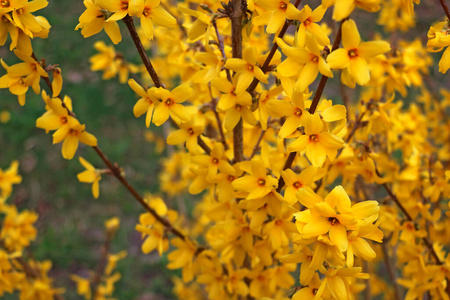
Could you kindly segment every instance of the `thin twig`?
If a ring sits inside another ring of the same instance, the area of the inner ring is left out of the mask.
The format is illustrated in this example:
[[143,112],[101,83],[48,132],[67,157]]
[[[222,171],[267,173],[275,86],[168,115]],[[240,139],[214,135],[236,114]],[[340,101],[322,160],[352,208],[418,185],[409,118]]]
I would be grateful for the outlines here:
[[[315,110],[317,107],[319,101],[322,94],[327,81],[328,77],[322,75],[320,82],[313,99],[311,106],[309,110],[310,114],[314,114]],[[343,23],[346,19],[344,19],[340,24],[340,26],[332,48],[331,52],[335,50],[339,47],[341,40],[342,25]],[[291,168],[293,162],[296,156],[297,152],[296,151],[290,153],[284,167],[284,170]],[[281,191],[281,190],[285,184],[284,180],[282,176],[280,176],[278,183],[277,192]]]
[[[28,276],[27,277],[35,278],[39,278],[41,277],[38,270],[33,269],[22,257],[19,257],[14,259],[16,261],[21,265],[22,265],[24,273]],[[56,300],[62,300],[66,299],[61,295],[56,293],[53,295],[53,299]]]
[[445,4],[445,0],[439,0],[444,11],[449,21],[450,21],[450,12],[448,7],[446,3]]
[[[242,0],[232,0],[231,4],[232,10],[230,15],[231,23],[232,54],[234,58],[242,58],[242,28],[243,8],[243,4]],[[243,123],[242,116],[238,123],[233,130],[233,139],[234,161],[236,163],[244,160],[243,149]]]
[[173,227],[173,225],[166,219],[160,216],[154,209],[149,206],[138,192],[134,188],[125,178],[122,174],[120,167],[117,165],[112,163],[100,149],[98,146],[93,147],[93,148],[102,160],[108,167],[112,172],[115,177],[121,182],[134,197],[156,220],[165,226],[167,230],[184,240],[187,240],[187,237],[177,229]]
[[[397,197],[387,185],[388,184],[384,183],[382,185],[390,197],[401,211],[408,221],[416,225],[413,219],[406,209],[401,203],[399,199]],[[437,265],[442,265],[443,263],[438,256],[436,252],[433,247],[432,242],[427,238],[429,237],[423,237],[422,239],[426,246],[430,252]],[[375,168],[375,171],[378,176],[381,177],[381,175],[378,170],[379,169]]]
[[150,61],[148,56],[144,48],[136,30],[132,17],[131,18],[128,14],[123,20],[123,21],[126,25],[133,41],[138,51],[142,61],[144,64],[148,72],[154,83],[155,87],[162,87],[162,84],[158,75]]
[[[226,60],[227,58],[225,52],[223,39],[218,30],[217,23],[217,21],[213,19],[212,23],[215,30],[218,41],[218,45],[219,49],[221,52],[223,60]],[[232,82],[232,79],[231,74],[229,69],[225,69],[228,81]]]
[[[173,226],[168,220],[160,216],[155,210],[150,207],[134,188],[123,176],[120,168],[117,164],[113,164],[100,149],[97,145],[91,148],[93,148],[102,160],[107,166],[111,171],[114,176],[122,183],[140,204],[162,224],[166,227],[167,230],[171,232],[175,235],[185,240],[187,239],[185,235],[175,228]],[[52,93],[52,85],[49,78],[40,76],[43,78]],[[64,104],[61,97],[59,97],[63,105],[67,110],[70,115],[71,112]],[[32,57],[36,60],[36,56]]]
[[[259,149],[259,146],[263,138],[265,133],[266,133],[266,130],[262,130],[258,139],[253,149],[253,151],[250,157],[251,160],[256,154]],[[270,116],[268,120],[269,122],[270,118]]]
[[383,258],[386,269],[390,280],[393,286],[394,292],[394,300],[398,300],[402,299],[399,286],[398,286],[397,282],[397,278],[394,269],[392,265],[392,262],[389,254],[387,245],[388,239],[385,239],[382,243]]
[[[263,64],[261,70],[265,73],[269,70],[269,66],[272,59],[278,48],[278,45],[275,41],[266,59]],[[278,36],[278,38],[282,38],[286,32],[290,24],[291,23],[287,20],[286,20]],[[250,85],[247,89],[247,93],[248,91],[250,93],[254,91],[260,81],[256,78],[254,78],[254,79]],[[301,0],[297,0],[294,5],[296,7],[300,6]]]
[[228,151],[229,147],[228,144],[227,144],[225,136],[219,114],[217,110],[217,100],[214,96],[213,98],[211,87],[211,83],[208,84],[208,85],[211,101],[211,108],[214,113],[216,120],[220,136],[221,136],[222,143],[226,151],[227,149]]
[[211,154],[211,149],[203,140],[200,135],[197,138],[198,145],[209,155]]
[[108,259],[108,256],[110,245],[111,240],[113,236],[113,234],[109,233],[107,229],[105,240],[101,248],[100,253],[101,251],[101,256],[96,268],[92,283],[92,291],[94,295],[94,299],[96,298],[97,294],[98,287],[101,281],[101,277],[106,267]]

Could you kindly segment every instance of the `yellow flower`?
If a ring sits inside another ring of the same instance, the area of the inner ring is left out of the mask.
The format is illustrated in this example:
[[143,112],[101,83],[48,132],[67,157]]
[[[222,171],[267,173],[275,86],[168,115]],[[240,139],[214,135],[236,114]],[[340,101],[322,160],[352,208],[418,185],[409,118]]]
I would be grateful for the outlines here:
[[106,22],[108,15],[104,9],[99,6],[92,0],[84,0],[83,2],[86,8],[86,9],[83,13],[79,18],[79,23],[74,30],[82,29],[81,34],[86,38],[98,33],[104,28],[106,34],[110,37],[111,41],[115,44],[119,43],[123,39],[120,32],[119,25],[115,22]]
[[332,78],[333,74],[329,66],[322,55],[323,47],[319,46],[315,38],[311,34],[307,33],[306,36],[306,47],[290,47],[282,40],[278,38],[277,43],[283,51],[283,52],[289,59],[287,59],[277,67],[278,73],[283,76],[289,77],[301,70],[295,86],[300,92],[304,92],[308,87],[316,78],[319,72],[323,75]]
[[318,43],[322,46],[326,46],[330,44],[330,41],[328,37],[325,33],[322,27],[317,24],[323,17],[327,9],[324,6],[320,5],[312,12],[311,8],[306,4],[295,19],[300,21],[301,23],[298,30],[298,34],[297,38],[299,47],[305,45],[306,37],[307,32],[311,33],[317,40]]
[[77,294],[85,297],[86,300],[91,299],[91,284],[90,280],[73,274],[71,276],[70,274],[70,279],[76,282],[77,288]]
[[178,6],[179,11],[180,11],[193,17],[197,18],[191,26],[188,31],[188,38],[193,41],[199,38],[203,35],[205,35],[205,39],[209,38],[210,31],[211,17],[207,14],[203,12],[190,9],[183,6]]
[[[12,15],[14,23],[26,34],[31,37],[33,37],[33,33],[42,31],[42,27],[36,19],[31,13],[43,8],[48,5],[48,0],[37,0],[29,2],[27,1],[21,1],[19,0],[12,3],[16,7],[13,7]],[[11,3],[9,0],[4,2],[12,4]]]
[[255,26],[258,26],[267,24],[266,30],[268,34],[275,33],[281,29],[287,19],[294,19],[299,12],[297,8],[287,0],[271,1],[273,0],[261,0],[257,3],[266,10],[266,12],[254,18],[253,22]]
[[18,161],[13,161],[8,169],[4,171],[0,168],[0,200],[2,199],[6,199],[11,194],[12,190],[12,185],[21,183],[22,179],[22,178],[18,173]]
[[104,271],[105,275],[110,275],[115,268],[116,268],[117,264],[118,261],[126,257],[127,255],[127,251],[123,250],[125,251],[120,251],[119,253],[115,254],[108,254],[108,258],[107,256],[108,261]]
[[187,122],[189,119],[189,115],[186,109],[180,104],[187,100],[192,94],[192,88],[187,84],[183,84],[170,91],[163,88],[151,88],[148,92],[148,94],[153,101],[161,101],[155,108],[153,119],[153,123],[157,126],[161,125],[168,120],[169,116],[178,124],[182,122]]
[[427,45],[428,51],[435,52],[441,51],[445,47],[447,47],[442,56],[439,62],[439,72],[444,73],[450,68],[450,46],[450,30],[448,21],[444,22],[440,22],[430,28],[427,35],[428,39]]
[[356,6],[356,5],[361,8],[367,11],[372,12],[377,12],[380,8],[380,0],[335,0],[333,15],[333,20],[340,21],[350,15]]
[[236,72],[239,76],[236,87],[236,92],[239,93],[244,92],[248,87],[255,77],[260,81],[267,84],[268,83],[267,79],[265,75],[261,69],[257,64],[257,53],[256,49],[251,47],[246,47],[243,52],[243,59],[235,58],[228,58],[225,64],[225,68]]
[[92,183],[92,193],[95,199],[98,199],[99,195],[99,182],[101,179],[101,172],[102,171],[98,170],[83,158],[79,156],[79,160],[82,165],[86,168],[86,170],[78,174],[77,175],[78,180],[81,182],[88,183]]
[[76,125],[76,119],[69,115],[69,111],[72,111],[72,100],[66,95],[63,100],[56,98],[50,98],[43,90],[42,96],[46,104],[46,112],[40,117],[36,120],[36,127],[44,129],[48,132],[52,130],[57,130],[64,126],[70,126],[69,124]]
[[197,121],[197,118],[192,118],[191,120],[179,124],[180,129],[170,133],[167,137],[167,144],[172,145],[177,145],[185,142],[187,150],[192,154],[199,153],[202,151],[198,144],[197,138],[203,133],[204,129],[204,125]]
[[288,145],[288,151],[304,151],[306,156],[314,166],[322,167],[327,157],[333,161],[337,154],[337,149],[344,147],[344,141],[339,137],[327,131],[324,126],[319,114],[309,115],[309,112],[304,127],[305,135],[301,135],[292,143]]
[[390,47],[389,43],[382,41],[361,42],[360,36],[354,21],[350,19],[344,22],[342,26],[342,42],[343,48],[338,49],[329,54],[327,58],[327,62],[332,69],[344,69],[344,71],[341,79],[343,83],[351,87],[355,87],[349,82],[344,80],[346,73],[359,85],[364,85],[369,81],[370,77],[369,68],[367,60],[390,51]]
[[[145,35],[149,39],[153,39],[153,33],[154,31],[153,24],[160,26],[169,27],[174,27],[177,23],[175,18],[163,8],[160,5],[160,0],[146,0],[144,1],[139,1],[139,6],[136,14],[140,19],[140,23]],[[129,14],[134,16],[134,11],[133,14]]]
[[15,206],[6,206],[6,205],[2,207],[2,212],[6,215],[3,221],[3,225],[0,234],[0,239],[5,246],[11,251],[21,251],[25,248],[29,246],[31,241],[35,240],[37,234],[37,230],[34,226],[34,223],[38,220],[38,215],[34,212],[28,211],[26,210],[19,213]]
[[281,172],[281,174],[285,182],[286,187],[285,191],[284,196],[285,201],[290,205],[296,204],[297,200],[296,194],[300,188],[312,189],[315,179],[316,181],[317,168],[313,166],[310,166],[305,169],[299,174],[294,173],[290,168]]
[[257,158],[253,158],[250,162],[246,162],[246,163],[242,165],[242,169],[250,174],[234,180],[232,184],[235,190],[244,192],[246,195],[246,199],[256,199],[261,198],[275,190],[278,184],[278,180],[267,173],[266,167],[261,159]]
[[83,143],[90,146],[97,146],[97,141],[96,137],[89,133],[85,131],[85,125],[81,125],[78,120],[74,119],[73,118],[73,122],[68,122],[67,126],[63,126],[58,129],[53,135],[53,144],[63,142],[62,149],[62,154],[65,159],[72,159],[75,154],[78,147],[79,142]]
[[136,15],[140,12],[140,8],[141,8],[145,0],[95,0],[95,4],[100,7],[112,13],[112,14],[107,21],[110,22],[117,21],[123,19],[128,14],[131,16]]
[[305,103],[304,94],[298,90],[294,90],[291,101],[281,100],[269,100],[267,104],[268,113],[277,117],[286,117],[286,118],[278,134],[279,138],[283,139],[289,136],[295,132],[299,127],[304,125],[307,117],[307,113],[305,109]]
[[224,93],[220,97],[217,107],[219,111],[226,112],[224,120],[224,126],[226,130],[230,131],[237,125],[241,118],[248,123],[253,125],[256,124],[256,120],[249,107],[252,105],[252,98],[250,94],[244,90],[238,90],[239,80],[242,75],[237,75],[233,77],[231,84],[226,78],[217,78],[212,81],[212,85],[217,88],[220,92]]

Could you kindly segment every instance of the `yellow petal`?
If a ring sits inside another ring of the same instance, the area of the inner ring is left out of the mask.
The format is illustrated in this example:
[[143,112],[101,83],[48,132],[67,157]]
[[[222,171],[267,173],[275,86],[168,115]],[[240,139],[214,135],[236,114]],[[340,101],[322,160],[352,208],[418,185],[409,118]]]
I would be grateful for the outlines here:
[[[345,49],[348,50],[356,49],[360,43],[361,39],[359,33],[357,29],[356,24],[353,20],[349,19],[349,20],[345,21],[342,26],[342,44]],[[343,1],[347,1],[345,0],[340,0]]]
[[358,47],[357,51],[358,55],[366,59],[373,58],[377,56],[378,55],[383,54],[391,50],[390,44],[384,41],[371,41],[369,42],[365,42],[360,44]]
[[75,154],[78,147],[78,143],[79,143],[78,139],[74,136],[70,135],[68,135],[64,140],[62,147],[62,154],[63,158],[68,159],[72,159]]
[[329,235],[331,240],[334,245],[338,247],[338,248],[341,252],[345,252],[347,250],[348,244],[347,232],[345,227],[340,224],[336,224],[331,226]]
[[340,48],[330,53],[327,57],[327,62],[330,68],[333,69],[340,69],[347,68],[348,65],[350,60],[348,55],[348,51],[345,49]]
[[365,85],[370,80],[370,76],[369,67],[367,62],[364,58],[358,57],[357,57],[350,59],[350,60],[348,68],[349,73],[353,78],[356,82],[357,84],[361,85]]

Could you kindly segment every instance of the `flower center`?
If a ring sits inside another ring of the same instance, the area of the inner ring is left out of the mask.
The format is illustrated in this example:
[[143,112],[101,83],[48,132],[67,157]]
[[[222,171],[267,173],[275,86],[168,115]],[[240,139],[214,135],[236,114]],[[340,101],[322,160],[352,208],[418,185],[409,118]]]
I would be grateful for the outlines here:
[[305,27],[306,27],[312,23],[311,19],[309,18],[307,18],[303,23]]
[[151,14],[151,8],[146,6],[143,11],[142,14],[146,17],[150,16]]
[[128,8],[128,1],[121,1],[121,6],[122,10],[127,10]]
[[235,176],[231,175],[229,175],[227,179],[229,179],[227,180],[231,182],[235,180]]
[[166,105],[169,106],[173,105],[174,103],[174,101],[172,99],[168,98],[165,102]]
[[302,110],[298,108],[296,108],[294,114],[295,115],[298,117],[301,117],[302,115]]
[[284,2],[280,2],[279,9],[284,10],[288,9],[287,8],[287,4]]
[[332,225],[339,224],[339,220],[337,218],[333,217],[329,217],[328,220],[331,224]]
[[258,180],[258,185],[261,186],[265,186],[266,181],[264,180],[266,179],[261,178],[259,179]]
[[212,161],[213,164],[218,164],[219,163],[219,159],[217,158],[213,158]]
[[254,68],[254,66],[250,64],[247,64],[247,70],[251,72],[253,72]]
[[311,136],[310,134],[309,141],[312,142],[317,143],[318,141],[318,136],[316,134],[312,134]]
[[302,184],[298,181],[297,181],[293,183],[294,188],[298,189],[302,187]]
[[66,124],[68,121],[67,117],[63,116],[62,118],[61,116],[61,122],[62,124]]
[[353,49],[348,51],[348,55],[350,58],[354,58],[358,56],[357,51],[357,49]]
[[77,136],[79,132],[78,131],[74,129],[70,129],[69,134],[73,136]]
[[235,109],[239,111],[241,111],[242,107],[241,105],[237,104],[236,103]]
[[194,135],[194,130],[191,128],[190,128],[186,131],[188,131],[189,135]]
[[314,63],[318,63],[319,58],[317,57],[319,56],[315,56],[310,60]]
[[10,6],[10,2],[7,0],[3,0],[5,1],[1,1],[0,3],[2,7],[9,7]]

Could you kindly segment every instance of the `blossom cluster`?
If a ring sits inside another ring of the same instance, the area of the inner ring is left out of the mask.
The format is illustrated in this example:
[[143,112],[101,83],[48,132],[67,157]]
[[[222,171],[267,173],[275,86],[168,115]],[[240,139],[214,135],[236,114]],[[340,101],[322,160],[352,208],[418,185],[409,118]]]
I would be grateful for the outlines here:
[[[427,85],[432,59],[428,52],[446,49],[439,63],[439,71],[444,73],[450,68],[448,20],[431,26],[426,47],[419,41],[390,39],[377,35],[368,41],[363,27],[352,18],[353,11],[361,9],[373,14],[380,11],[379,20],[388,31],[405,30],[414,25],[414,1],[346,0],[324,0],[320,3],[258,0],[220,2],[211,0],[181,2],[175,7],[167,1],[135,0],[84,0],[85,9],[76,27],[85,38],[104,30],[115,45],[122,41],[119,20],[124,23],[142,60],[142,65],[131,64],[111,46],[99,41],[94,46],[100,53],[90,58],[93,71],[103,71],[104,80],[119,75],[119,81],[135,92],[137,100],[130,110],[137,119],[145,115],[146,128],[165,126],[170,132],[164,137],[170,149],[159,177],[161,195],[140,196],[117,164],[111,163],[97,145],[97,138],[86,131],[73,112],[71,97],[63,96],[61,70],[36,59],[34,55],[12,43],[11,48],[23,62],[10,67],[1,62],[8,73],[0,78],[0,88],[9,88],[23,106],[28,87],[39,93],[42,78],[53,94],[42,91],[46,111],[36,122],[37,127],[53,132],[53,143],[62,143],[62,156],[67,159],[74,158],[79,142],[93,147],[108,169],[100,169],[80,157],[80,162],[86,170],[77,175],[80,182],[92,183],[93,197],[99,198],[101,175],[111,175],[117,178],[145,210],[135,228],[143,236],[142,253],[156,251],[168,259],[167,269],[181,269],[182,280],[175,280],[175,292],[181,299],[354,299],[364,290],[373,297],[382,294],[398,299],[404,289],[406,299],[420,299],[425,294],[447,300],[450,289],[450,228],[448,223],[450,187],[450,130],[448,118],[450,91],[443,89],[438,93]],[[78,284],[78,293],[88,298],[101,299],[112,292],[110,288],[119,277],[111,273],[116,261],[126,256],[121,253],[109,258],[103,287],[98,276],[88,279],[73,277]],[[21,32],[41,32],[19,24],[19,10],[32,12],[46,5],[46,1],[35,0],[6,11],[5,16]],[[164,198],[183,197],[186,192],[196,197],[191,219],[168,207]],[[29,229],[19,240],[13,233],[1,234],[6,247],[26,247],[36,233]],[[340,95],[335,90],[325,97],[324,91],[327,80],[341,82]],[[418,91],[417,103],[405,105],[411,90]],[[158,57],[148,57],[146,50],[150,44],[158,51]],[[21,180],[16,177],[5,184],[5,194],[10,194],[10,185]],[[141,29],[135,29],[133,17],[139,18]],[[90,291],[92,283],[99,287],[94,294]],[[32,224],[33,214],[26,214]],[[11,209],[12,218],[18,213]]]

